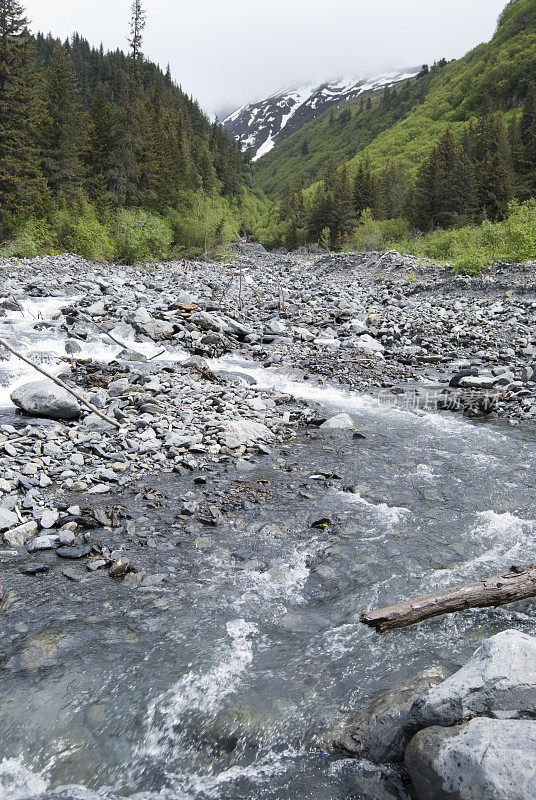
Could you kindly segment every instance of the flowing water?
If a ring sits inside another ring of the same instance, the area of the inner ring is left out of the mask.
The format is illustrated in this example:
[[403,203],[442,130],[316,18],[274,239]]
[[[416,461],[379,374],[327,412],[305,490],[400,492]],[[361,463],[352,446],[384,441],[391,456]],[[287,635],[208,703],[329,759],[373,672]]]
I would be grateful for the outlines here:
[[[34,617],[40,635],[0,673],[0,796],[2,800],[45,799],[226,800],[353,800],[375,796],[366,792],[375,770],[367,763],[322,754],[315,746],[315,736],[344,712],[358,707],[394,682],[434,663],[453,671],[488,636],[510,627],[536,635],[536,623],[531,602],[433,619],[411,628],[379,636],[358,622],[362,610],[536,560],[535,431],[502,424],[476,424],[448,414],[419,414],[383,406],[369,397],[297,380],[231,356],[212,363],[213,369],[250,376],[259,388],[273,388],[319,404],[326,413],[348,412],[361,424],[366,440],[331,434],[303,435],[282,451],[283,467],[254,466],[252,474],[279,482],[280,490],[259,506],[240,512],[215,535],[218,547],[205,557],[199,572],[190,575],[178,554],[165,554],[176,578],[150,590],[110,588],[110,584],[84,583],[49,597],[35,597]],[[61,335],[55,332],[39,349],[46,353],[59,346]],[[33,333],[19,324],[19,333],[29,350]],[[22,380],[13,363],[5,385]],[[324,529],[310,528],[312,522],[325,517],[332,522]],[[86,352],[103,356],[89,341]],[[111,359],[116,351],[99,341]]]

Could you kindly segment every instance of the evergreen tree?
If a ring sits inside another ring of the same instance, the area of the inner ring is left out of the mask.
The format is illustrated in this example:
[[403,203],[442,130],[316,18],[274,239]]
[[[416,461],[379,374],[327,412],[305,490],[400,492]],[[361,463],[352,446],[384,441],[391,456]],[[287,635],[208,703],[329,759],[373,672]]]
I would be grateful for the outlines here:
[[85,184],[91,199],[101,203],[106,202],[105,196],[109,189],[112,176],[113,155],[117,148],[117,139],[116,116],[113,105],[107,100],[104,86],[100,82],[95,89],[90,117],[86,127],[85,144],[83,150],[83,158],[86,174]]
[[133,0],[131,11],[131,28],[130,37],[128,40],[131,50],[131,54],[132,58],[135,63],[139,62],[142,56],[141,50],[143,41],[143,32],[145,28],[147,16],[146,12],[143,8],[141,0]]
[[81,180],[80,146],[81,142],[82,121],[79,107],[77,83],[68,52],[61,44],[56,44],[47,70],[46,83],[46,99],[45,103],[46,115],[42,136],[43,146],[43,170],[53,197],[65,200],[71,199],[80,188]]
[[377,175],[372,170],[369,161],[361,161],[358,165],[354,178],[353,187],[353,207],[357,216],[368,207],[374,212],[378,209],[379,201],[379,183]]
[[414,214],[416,224],[424,231],[434,227],[449,227],[470,221],[475,211],[475,188],[473,167],[463,148],[457,145],[452,131],[448,129],[440,139],[420,168],[415,189],[415,205]]
[[301,155],[305,156],[309,154],[309,149],[307,140],[305,137],[302,144],[300,149]]
[[[500,220],[506,215],[509,201],[512,197],[514,179],[511,149],[508,133],[501,114],[487,114],[475,125],[470,125],[463,139],[465,150],[472,162],[476,176],[477,196],[477,204],[480,215],[492,220]],[[486,103],[486,109],[490,105]]]
[[33,44],[27,28],[27,22],[22,5],[15,0],[0,0],[0,241],[5,233],[6,216],[37,210],[45,195],[46,185],[40,169],[37,142],[39,119],[37,111],[39,105],[35,75],[32,68]]
[[398,162],[390,162],[382,174],[380,180],[379,194],[380,194],[379,208],[383,217],[390,219],[394,219],[409,216],[408,203],[408,196],[410,185],[410,180],[407,167],[404,163]]
[[333,190],[333,207],[331,215],[331,222],[330,229],[335,248],[338,249],[342,247],[347,236],[351,233],[356,221],[354,210],[352,185],[347,167],[345,163],[337,172]]

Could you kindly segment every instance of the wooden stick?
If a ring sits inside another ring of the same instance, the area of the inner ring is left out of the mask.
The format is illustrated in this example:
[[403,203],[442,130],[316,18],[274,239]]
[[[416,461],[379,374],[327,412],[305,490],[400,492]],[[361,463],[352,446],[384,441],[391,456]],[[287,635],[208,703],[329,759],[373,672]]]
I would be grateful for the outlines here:
[[65,390],[90,410],[106,422],[119,429],[121,427],[119,422],[109,417],[88,401],[84,397],[81,393],[65,384],[61,379],[53,375],[40,366],[34,363],[25,356],[16,350],[2,338],[0,338],[0,344],[15,356],[27,364]]
[[472,608],[494,607],[536,596],[536,565],[524,567],[511,567],[509,572],[502,575],[495,575],[482,580],[453,587],[384,608],[364,613],[360,618],[361,622],[381,632],[414,624],[427,618]]
[[94,320],[88,315],[84,312],[78,311],[79,316],[80,316],[98,328],[98,330],[116,344],[126,350],[133,351],[130,347],[118,339],[112,334],[102,328],[102,323],[98,323]]

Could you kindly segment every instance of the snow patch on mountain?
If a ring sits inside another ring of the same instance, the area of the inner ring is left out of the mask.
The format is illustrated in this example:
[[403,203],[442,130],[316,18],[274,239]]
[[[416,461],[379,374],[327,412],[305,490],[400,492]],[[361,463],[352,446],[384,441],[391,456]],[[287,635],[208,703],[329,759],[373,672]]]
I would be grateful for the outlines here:
[[332,106],[348,100],[356,99],[365,94],[372,94],[394,84],[413,78],[420,70],[416,68],[397,72],[392,72],[366,79],[344,78],[320,85],[310,84],[301,87],[283,90],[265,99],[243,105],[225,119],[224,124],[230,135],[238,141],[244,151],[251,150],[252,160],[256,160],[272,150],[276,143],[286,138]]

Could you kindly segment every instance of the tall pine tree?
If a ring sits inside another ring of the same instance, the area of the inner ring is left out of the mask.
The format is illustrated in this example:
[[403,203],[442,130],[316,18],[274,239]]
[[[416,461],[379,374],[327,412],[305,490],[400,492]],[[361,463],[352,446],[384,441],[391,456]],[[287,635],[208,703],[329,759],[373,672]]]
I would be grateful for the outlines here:
[[81,184],[81,166],[80,157],[82,126],[82,117],[80,112],[77,81],[71,63],[70,57],[64,46],[56,44],[47,70],[46,81],[46,115],[42,133],[43,151],[43,170],[53,197],[66,201],[72,200],[79,192]]
[[32,68],[33,42],[27,28],[27,21],[22,5],[16,0],[0,0],[0,240],[5,236],[5,222],[10,216],[34,211],[38,209],[46,194],[46,185],[40,170],[37,142],[39,119],[37,111],[39,107],[35,75]]

